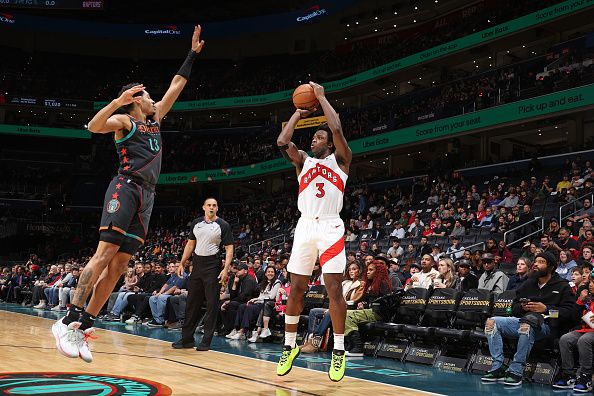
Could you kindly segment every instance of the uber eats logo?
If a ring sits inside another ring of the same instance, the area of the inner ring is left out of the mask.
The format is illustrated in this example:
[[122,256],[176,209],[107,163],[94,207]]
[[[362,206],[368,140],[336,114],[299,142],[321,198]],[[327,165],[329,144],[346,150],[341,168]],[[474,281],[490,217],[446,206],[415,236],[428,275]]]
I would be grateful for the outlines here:
[[172,390],[165,385],[148,380],[130,377],[98,374],[65,373],[39,372],[37,373],[0,373],[0,394],[41,395],[45,394],[92,395],[123,395],[163,396],[172,394]]

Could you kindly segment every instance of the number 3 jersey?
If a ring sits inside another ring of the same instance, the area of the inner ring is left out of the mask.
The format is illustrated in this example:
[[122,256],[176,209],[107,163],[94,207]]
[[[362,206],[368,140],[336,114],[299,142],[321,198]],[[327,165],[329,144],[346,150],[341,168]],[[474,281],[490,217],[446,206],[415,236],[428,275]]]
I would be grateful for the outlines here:
[[162,157],[162,140],[160,132],[160,126],[158,122],[147,119],[147,121],[143,122],[128,115],[130,119],[132,126],[131,130],[121,139],[115,140],[115,143],[120,162],[118,173],[124,175],[139,179],[152,185],[156,185],[160,174]]
[[335,155],[332,154],[323,159],[308,157],[305,161],[301,172],[298,177],[299,183],[298,208],[302,216],[309,218],[338,217],[343,205],[343,200],[344,190],[348,176],[345,172],[341,170],[337,162]]

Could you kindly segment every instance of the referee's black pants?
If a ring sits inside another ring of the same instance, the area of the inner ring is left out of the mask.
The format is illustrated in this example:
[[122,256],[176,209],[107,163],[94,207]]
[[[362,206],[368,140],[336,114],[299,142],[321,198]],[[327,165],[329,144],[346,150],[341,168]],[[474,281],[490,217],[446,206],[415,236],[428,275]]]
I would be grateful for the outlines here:
[[206,300],[206,314],[204,322],[204,334],[201,343],[203,345],[209,346],[212,340],[216,326],[219,304],[220,291],[221,287],[218,279],[221,269],[221,264],[220,259],[216,256],[194,256],[193,261],[193,268],[188,280],[188,291],[184,325],[182,329],[182,338],[184,342],[194,342],[194,333],[201,317],[200,315],[203,302]]

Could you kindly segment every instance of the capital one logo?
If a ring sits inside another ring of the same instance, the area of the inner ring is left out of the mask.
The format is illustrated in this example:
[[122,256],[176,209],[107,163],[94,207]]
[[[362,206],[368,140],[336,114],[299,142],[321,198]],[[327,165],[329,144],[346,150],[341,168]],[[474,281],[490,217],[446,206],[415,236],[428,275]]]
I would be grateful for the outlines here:
[[16,22],[13,15],[5,13],[0,13],[0,22],[6,23],[13,24]]
[[319,5],[316,5],[311,7],[305,11],[308,14],[296,18],[296,21],[300,22],[307,21],[313,18],[317,17],[326,13],[326,9],[321,9]]
[[161,29],[154,30],[150,29],[145,29],[145,34],[156,35],[181,35],[181,32],[176,25],[171,25],[169,26],[165,26]]

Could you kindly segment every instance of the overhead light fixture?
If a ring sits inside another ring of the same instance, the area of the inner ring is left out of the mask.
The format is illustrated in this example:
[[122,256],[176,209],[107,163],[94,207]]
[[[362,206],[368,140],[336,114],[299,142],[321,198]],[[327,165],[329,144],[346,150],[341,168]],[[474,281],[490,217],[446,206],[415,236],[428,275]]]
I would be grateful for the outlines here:
[[392,26],[395,28],[398,26],[395,24]]
[[413,8],[416,10],[418,10],[418,7],[416,6]]
[[379,29],[374,29],[374,32],[377,32],[378,30]]
[[396,11],[395,10],[394,15],[397,15],[399,13]]
[[350,27],[350,24],[347,23],[346,26],[349,27]]
[[357,20],[355,24],[358,25],[359,23]]
[[416,19],[413,19],[413,23],[416,23],[417,22]]
[[374,19],[377,20],[378,20],[378,17],[376,15]]

